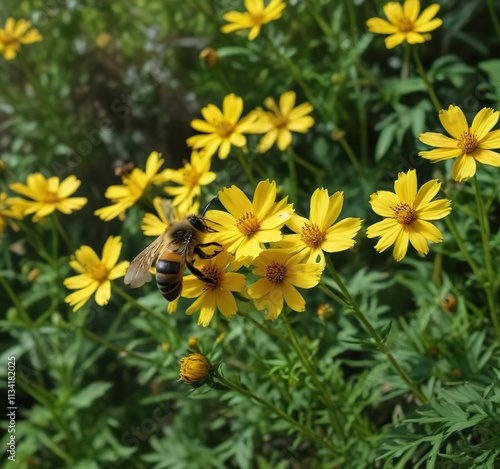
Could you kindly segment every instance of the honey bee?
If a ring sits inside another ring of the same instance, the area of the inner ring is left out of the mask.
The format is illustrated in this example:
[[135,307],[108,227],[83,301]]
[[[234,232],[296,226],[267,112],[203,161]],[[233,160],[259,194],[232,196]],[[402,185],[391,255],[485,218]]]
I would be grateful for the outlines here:
[[210,259],[222,251],[215,249],[212,253],[207,253],[202,249],[212,246],[221,247],[220,243],[201,243],[201,234],[213,231],[206,223],[202,216],[188,215],[185,220],[175,222],[153,242],[134,258],[127,271],[124,282],[134,288],[141,287],[148,279],[151,264],[156,260],[156,280],[158,288],[164,297],[169,301],[175,300],[181,294],[183,279],[183,273],[186,266],[196,277],[207,283],[213,283],[212,279],[206,276],[193,265],[194,254],[203,259]]

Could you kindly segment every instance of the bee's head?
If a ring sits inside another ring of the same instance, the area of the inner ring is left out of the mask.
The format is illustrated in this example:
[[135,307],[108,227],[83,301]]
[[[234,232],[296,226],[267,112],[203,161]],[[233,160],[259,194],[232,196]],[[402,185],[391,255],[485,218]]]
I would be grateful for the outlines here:
[[197,230],[204,233],[208,231],[208,228],[203,218],[201,218],[195,215],[189,215],[188,214],[187,219],[192,226]]

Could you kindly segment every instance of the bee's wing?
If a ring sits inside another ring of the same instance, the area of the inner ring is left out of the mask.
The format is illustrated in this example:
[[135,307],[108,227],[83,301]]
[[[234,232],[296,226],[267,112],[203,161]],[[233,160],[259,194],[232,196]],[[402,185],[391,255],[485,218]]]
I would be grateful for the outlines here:
[[167,231],[162,234],[139,254],[134,259],[129,266],[124,279],[124,284],[130,284],[131,288],[136,288],[142,286],[148,278],[149,274],[149,270],[152,264],[171,242],[171,239]]

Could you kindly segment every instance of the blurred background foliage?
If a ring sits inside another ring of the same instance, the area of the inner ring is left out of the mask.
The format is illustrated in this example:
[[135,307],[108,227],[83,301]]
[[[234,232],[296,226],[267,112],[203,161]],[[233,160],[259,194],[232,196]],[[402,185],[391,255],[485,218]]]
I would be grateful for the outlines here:
[[[500,413],[498,346],[485,313],[485,299],[446,228],[440,225],[446,237],[425,260],[415,254],[397,265],[389,254],[378,255],[361,232],[354,250],[336,255],[335,262],[361,306],[378,331],[393,325],[387,342],[400,363],[434,400],[422,410],[381,354],[369,342],[365,331],[350,314],[332,303],[317,289],[307,293],[307,312],[292,316],[293,328],[338,408],[348,416],[352,433],[347,460],[339,460],[296,435],[286,424],[238,394],[201,388],[193,391],[178,381],[178,360],[188,352],[188,338],[199,337],[200,349],[256,394],[286,405],[286,412],[305,422],[316,421],[315,431],[326,431],[326,413],[304,369],[290,350],[238,314],[230,323],[219,316],[203,331],[181,310],[160,326],[115,295],[104,309],[92,304],[76,314],[62,301],[67,292],[60,283],[69,273],[69,251],[60,246],[57,266],[43,263],[20,233],[6,228],[1,238],[1,271],[32,320],[27,324],[5,290],[0,290],[2,363],[11,355],[17,356],[19,413],[16,463],[5,467],[34,468],[174,468],[425,467],[499,467]],[[315,107],[316,126],[294,141],[294,152],[319,170],[300,169],[295,211],[306,215],[310,195],[317,186],[346,192],[345,215],[363,218],[366,226],[377,220],[366,201],[376,189],[391,189],[398,172],[417,167],[420,182],[434,176],[443,181],[443,193],[453,200],[455,222],[473,258],[481,259],[471,185],[450,182],[450,165],[433,166],[419,157],[418,133],[442,128],[422,81],[402,47],[387,51],[381,38],[366,32],[365,19],[379,15],[384,1],[316,0],[290,1],[281,19],[266,26],[258,39],[250,43],[244,35],[220,33],[224,12],[243,9],[241,0],[124,0],[116,3],[93,0],[2,0],[0,23],[10,16],[29,19],[43,35],[43,42],[25,48],[15,61],[0,60],[0,123],[1,189],[35,171],[63,178],[73,173],[83,182],[78,194],[89,198],[85,209],[62,220],[75,246],[89,244],[99,253],[107,236],[121,234],[124,239],[123,259],[131,259],[146,243],[139,230],[143,209],[134,206],[123,221],[102,222],[92,212],[105,204],[104,189],[120,182],[113,169],[118,163],[130,161],[142,168],[149,152],[159,150],[173,169],[191,154],[184,140],[194,133],[189,124],[207,103],[219,104],[230,91],[244,98],[246,112],[291,89]],[[439,15],[444,23],[420,49],[422,60],[443,106],[459,105],[469,117],[484,107],[500,108],[499,40],[490,22],[486,0],[444,0]],[[256,153],[257,138],[250,137],[246,157],[259,176],[276,180],[283,196],[291,193],[286,155],[274,148],[264,157]],[[253,191],[235,159],[212,161],[218,179],[203,193],[207,202],[219,189],[233,185]],[[498,172],[484,165],[478,175],[492,214],[498,213]],[[135,293],[143,304],[166,315],[166,303],[152,283]],[[198,57],[206,46],[216,50],[219,60],[212,67]],[[491,224],[498,265],[498,217],[492,217]],[[53,235],[44,225],[33,227],[49,245]],[[435,262],[436,252],[445,258],[441,266]],[[245,313],[260,321],[249,305]],[[442,280],[433,284],[437,268]]]

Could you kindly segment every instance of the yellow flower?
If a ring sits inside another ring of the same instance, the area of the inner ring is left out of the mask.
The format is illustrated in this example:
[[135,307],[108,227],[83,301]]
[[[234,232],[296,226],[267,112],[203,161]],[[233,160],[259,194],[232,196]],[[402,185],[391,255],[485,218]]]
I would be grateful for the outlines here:
[[87,198],[81,197],[69,197],[77,190],[81,183],[74,175],[68,176],[64,181],[60,182],[58,177],[51,177],[47,179],[40,173],[35,173],[28,176],[26,184],[18,183],[13,183],[8,186],[12,190],[33,200],[28,200],[16,197],[9,199],[11,207],[25,216],[34,213],[33,220],[35,222],[49,215],[56,210],[66,214],[70,214],[75,210],[80,210],[87,202]]
[[210,241],[219,242],[230,252],[235,254],[236,260],[246,263],[258,256],[263,249],[262,244],[280,241],[282,237],[281,229],[288,220],[293,212],[293,204],[287,204],[287,196],[276,204],[276,182],[260,181],[256,188],[252,203],[241,190],[235,186],[221,190],[218,196],[219,200],[229,213],[215,210],[211,210],[206,214],[206,218],[215,224],[213,228],[218,231],[209,235]]
[[282,311],[285,303],[294,311],[300,312],[305,310],[305,300],[295,287],[304,288],[312,288],[318,284],[325,264],[301,264],[302,254],[291,255],[289,250],[283,249],[270,249],[261,253],[253,262],[256,267],[252,273],[263,277],[248,288],[248,294],[254,301],[257,310],[267,309],[266,319],[276,319]]
[[169,195],[175,196],[173,202],[173,206],[178,208],[180,212],[184,212],[192,206],[193,199],[200,196],[201,192],[201,186],[211,184],[216,178],[216,173],[209,171],[211,162],[211,158],[204,157],[204,155],[194,150],[191,155],[191,161],[185,163],[183,167],[177,170],[169,169],[165,170],[165,176],[168,181],[177,183],[180,186],[169,186],[164,188],[165,192]]
[[410,44],[422,43],[430,39],[430,34],[424,34],[434,30],[442,25],[442,20],[434,17],[440,9],[440,5],[436,3],[429,6],[419,15],[420,11],[420,4],[419,0],[405,0],[403,6],[398,2],[390,2],[384,5],[383,9],[386,17],[389,21],[377,17],[368,19],[366,23],[370,32],[381,34],[390,34],[385,40],[386,49],[392,49],[406,40]]
[[286,6],[283,0],[271,0],[269,4],[265,7],[264,0],[245,0],[245,7],[247,11],[243,12],[231,11],[224,14],[223,19],[230,23],[225,25],[220,29],[224,33],[229,33],[240,30],[249,29],[248,39],[253,40],[259,35],[262,25],[281,18],[282,13]]
[[99,48],[104,48],[108,46],[113,40],[113,36],[112,35],[108,33],[102,32],[97,37],[95,41],[96,46]]
[[361,227],[361,218],[347,218],[334,224],[340,214],[343,204],[343,192],[337,192],[330,197],[327,189],[317,188],[312,196],[310,203],[310,215],[309,220],[294,213],[286,225],[297,234],[287,235],[278,243],[278,247],[286,248],[300,253],[307,258],[307,262],[325,262],[324,252],[339,252],[350,248],[355,244],[354,237]]
[[5,193],[0,192],[0,232],[1,234],[4,230],[6,222],[9,222],[9,219],[22,219],[22,214],[18,209],[14,209],[10,207],[10,201]]
[[393,255],[396,261],[401,261],[406,255],[409,241],[420,254],[425,255],[429,250],[427,240],[437,243],[443,240],[442,232],[428,221],[441,219],[448,215],[451,210],[449,199],[432,200],[437,194],[441,185],[437,180],[428,181],[417,192],[417,176],[415,170],[409,170],[406,174],[401,171],[398,175],[398,179],[394,184],[395,193],[387,191],[379,191],[371,195],[370,202],[373,210],[379,215],[387,218],[370,226],[367,230],[368,238],[381,237],[375,247],[378,252],[382,252],[394,244]]
[[239,292],[244,289],[246,280],[243,274],[232,272],[227,272],[227,268],[234,259],[232,255],[224,251],[211,259],[204,261],[202,265],[196,267],[208,278],[212,280],[212,283],[206,282],[193,275],[186,276],[183,282],[182,296],[186,298],[196,298],[192,305],[187,308],[186,314],[190,315],[199,309],[201,310],[197,325],[208,326],[217,308],[226,318],[231,319],[237,312],[238,308],[232,292]]
[[433,150],[419,152],[419,155],[434,163],[458,157],[452,168],[452,178],[456,181],[465,181],[476,174],[476,162],[497,167],[500,167],[500,154],[491,150],[500,148],[500,130],[490,131],[499,121],[500,112],[489,108],[484,108],[476,114],[470,127],[463,112],[459,107],[450,105],[448,109],[439,111],[439,118],[443,126],[452,138],[439,133],[427,132],[419,135],[420,141],[431,146],[440,147]]
[[31,44],[42,40],[42,37],[37,29],[30,29],[31,25],[31,22],[21,19],[16,22],[14,18],[7,18],[4,29],[0,29],[0,51],[6,60],[11,60],[15,58],[20,48],[20,44]]
[[129,265],[129,261],[124,261],[117,264],[121,252],[122,244],[120,236],[115,237],[109,237],[104,246],[101,260],[91,247],[85,245],[80,247],[75,253],[75,259],[70,261],[70,266],[80,274],[65,279],[63,283],[68,289],[77,290],[66,297],[65,302],[74,307],[73,310],[75,312],[83,306],[95,292],[95,300],[98,305],[102,306],[107,304],[110,298],[111,290],[111,281],[124,276]]
[[218,150],[218,155],[220,159],[225,159],[229,154],[232,145],[240,148],[246,146],[246,138],[242,133],[254,133],[259,131],[255,121],[257,117],[256,113],[251,113],[240,119],[243,109],[243,99],[233,94],[229,94],[223,99],[222,111],[214,105],[210,104],[202,109],[201,112],[205,120],[195,119],[191,122],[191,127],[200,132],[206,133],[208,135],[196,135],[187,139],[187,145],[196,149],[203,149],[203,158],[209,158]]
[[206,380],[210,372],[211,367],[210,363],[206,357],[198,353],[192,353],[187,356],[182,358],[180,364],[180,380],[189,383],[199,383]]
[[166,181],[166,170],[158,173],[164,161],[158,152],[154,151],[149,156],[146,163],[145,172],[138,168],[134,168],[130,173],[123,176],[122,179],[123,185],[115,185],[108,187],[105,193],[105,197],[111,200],[113,204],[109,206],[98,209],[94,213],[105,221],[109,221],[119,216],[136,203],[151,185],[157,185]]
[[259,110],[260,120],[266,124],[263,130],[266,134],[259,143],[258,152],[266,152],[277,141],[278,148],[282,151],[286,149],[292,142],[292,132],[306,133],[309,128],[314,125],[314,119],[306,114],[313,112],[313,107],[308,103],[303,103],[294,108],[297,94],[293,91],[289,91],[282,94],[279,101],[279,108],[272,96],[267,98],[264,105],[269,111]]

